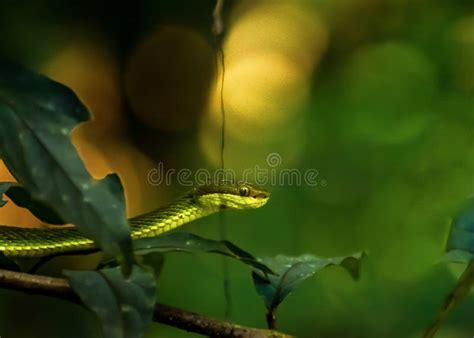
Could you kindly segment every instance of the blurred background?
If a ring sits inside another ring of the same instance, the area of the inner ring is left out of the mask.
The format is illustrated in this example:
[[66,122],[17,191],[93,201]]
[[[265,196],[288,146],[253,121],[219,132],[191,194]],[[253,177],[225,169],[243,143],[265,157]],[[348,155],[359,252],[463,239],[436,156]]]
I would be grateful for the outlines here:
[[[225,166],[239,172],[257,165],[267,169],[266,156],[276,152],[282,157],[278,169],[318,170],[317,186],[284,184],[266,186],[273,196],[267,207],[247,213],[227,213],[228,239],[257,256],[314,254],[326,257],[368,250],[360,281],[354,282],[342,269],[329,269],[302,284],[279,308],[278,329],[302,337],[417,337],[426,328],[462,270],[441,262],[450,220],[468,195],[474,194],[474,2],[470,0],[342,0],[254,1],[226,1],[224,21],[226,137]],[[0,53],[73,88],[94,115],[94,119],[75,128],[72,139],[90,172],[97,178],[118,171],[126,190],[128,213],[130,217],[164,204],[190,188],[177,184],[153,186],[147,180],[148,172],[162,162],[165,169],[216,169],[220,164],[221,119],[218,79],[223,70],[216,65],[216,45],[211,29],[214,1],[165,0],[117,1],[24,1],[0,0]],[[87,311],[61,301],[0,290],[0,336],[5,337],[98,337],[98,325]],[[222,319],[224,311],[221,258],[210,255],[169,254],[159,281],[157,300]],[[265,327],[264,307],[253,287],[248,267],[229,260],[233,305],[233,321],[250,326]],[[474,333],[474,298],[472,294],[457,308],[436,337],[471,337]],[[0,210],[0,224],[42,226],[32,215],[10,203]],[[187,226],[185,230],[218,239],[218,217],[210,217]],[[87,267],[87,260],[70,258],[53,261],[42,273],[59,274],[63,267]],[[154,324],[146,337],[198,337],[169,327]],[[0,166],[0,181],[12,180],[5,166]]]

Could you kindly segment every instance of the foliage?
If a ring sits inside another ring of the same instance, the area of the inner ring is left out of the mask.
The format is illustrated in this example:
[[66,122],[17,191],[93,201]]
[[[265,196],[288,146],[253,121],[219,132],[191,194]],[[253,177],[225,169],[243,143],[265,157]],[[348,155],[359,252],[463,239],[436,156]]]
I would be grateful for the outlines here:
[[450,233],[446,249],[447,252],[443,260],[449,262],[467,264],[465,269],[454,288],[447,297],[438,313],[437,317],[425,333],[424,337],[427,338],[433,337],[438,329],[451,311],[466,297],[474,284],[474,201],[474,197],[469,197],[461,210],[457,214],[452,221]]
[[261,258],[261,262],[267,265],[277,273],[276,275],[268,275],[256,270],[252,274],[256,290],[262,296],[268,312],[267,317],[268,324],[270,328],[275,328],[275,312],[280,303],[302,282],[328,266],[337,265],[342,267],[348,271],[355,280],[359,275],[360,261],[363,257],[365,253],[355,253],[355,254],[341,257],[323,258],[307,254],[297,257],[291,257],[280,255],[273,257],[265,257]]
[[461,210],[456,214],[452,222],[450,233],[446,249],[448,253],[453,251],[458,250],[462,251],[466,253],[474,254],[474,195],[473,197],[468,198]]
[[[156,292],[155,281],[163,264],[163,253],[175,251],[193,253],[208,252],[226,256],[242,262],[253,268],[253,277],[258,292],[265,297],[267,305],[272,312],[300,282],[329,265],[341,265],[354,275],[358,274],[359,260],[362,254],[324,259],[308,255],[297,257],[278,256],[259,259],[228,241],[218,241],[204,238],[190,233],[176,232],[153,238],[140,239],[132,243],[126,218],[123,188],[117,175],[109,175],[101,180],[94,180],[88,173],[70,141],[70,134],[75,125],[88,119],[90,113],[70,89],[45,77],[4,60],[0,60],[0,113],[2,117],[0,128],[0,156],[19,183],[0,182],[0,197],[7,196],[17,205],[28,209],[42,221],[54,224],[73,223],[84,236],[92,239],[106,255],[100,269],[93,271],[80,271],[64,270],[64,275],[68,277],[71,286],[86,307],[96,315],[100,322],[104,337],[142,337],[151,321]],[[0,267],[20,271],[28,270],[37,263],[36,259],[7,258],[2,254],[0,258]],[[117,262],[118,266],[103,268]],[[0,207],[6,203],[1,198]],[[152,270],[143,267],[151,265]]]
[[14,183],[1,183],[9,187],[3,192],[7,196],[18,206],[23,208],[27,208],[30,212],[40,220],[48,224],[61,225],[65,223],[57,214],[53,209],[42,203],[37,201],[32,198],[30,193],[22,186],[18,184]]
[[119,268],[104,269],[99,271],[64,271],[64,274],[69,278],[72,288],[79,296],[83,302],[91,311],[97,315],[101,322],[104,338],[138,338],[143,336],[152,318],[154,304],[155,286],[155,282],[153,276],[147,271],[137,266],[134,266],[131,276],[125,279]]
[[226,240],[220,241],[208,239],[186,232],[171,232],[157,237],[143,238],[134,242],[134,249],[136,254],[145,256],[157,252],[170,252],[175,251],[193,253],[197,253],[206,252],[220,254],[240,261],[256,269],[265,275],[274,273],[271,269],[249,253],[238,247],[232,243]]
[[125,215],[125,206],[123,192],[118,176],[110,175],[102,180],[95,180],[89,175],[70,140],[71,130],[76,124],[87,120],[90,114],[74,93],[68,88],[45,77],[29,71],[11,62],[0,60],[0,112],[2,119],[0,126],[0,156],[19,183],[27,190],[33,200],[47,205],[66,222],[75,224],[80,232],[93,239],[106,252],[114,256],[120,255],[126,263],[125,267],[130,268],[132,260],[130,232]]

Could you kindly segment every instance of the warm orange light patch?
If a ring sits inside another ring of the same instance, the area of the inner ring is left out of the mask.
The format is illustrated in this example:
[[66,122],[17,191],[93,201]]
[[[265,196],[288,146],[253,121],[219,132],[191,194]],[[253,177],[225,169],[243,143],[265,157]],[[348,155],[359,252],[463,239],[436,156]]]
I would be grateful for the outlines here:
[[146,156],[133,144],[124,120],[121,95],[118,62],[113,55],[106,47],[106,42],[97,37],[90,40],[80,39],[71,42],[69,46],[51,58],[48,63],[44,65],[42,71],[55,80],[65,84],[75,91],[93,114],[93,119],[78,126],[73,130],[72,141],[76,148],[87,169],[94,178],[101,178],[112,172],[118,173],[124,186],[126,198],[128,215],[133,216],[150,210],[161,204],[164,196],[164,189],[151,186],[147,181],[147,172],[155,166],[153,161]]

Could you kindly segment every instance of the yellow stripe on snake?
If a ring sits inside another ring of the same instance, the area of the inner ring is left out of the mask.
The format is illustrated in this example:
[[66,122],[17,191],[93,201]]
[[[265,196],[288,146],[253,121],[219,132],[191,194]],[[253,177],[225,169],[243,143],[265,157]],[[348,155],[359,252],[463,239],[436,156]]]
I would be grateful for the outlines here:
[[[190,192],[167,206],[129,219],[129,224],[131,228],[131,235],[133,239],[157,236],[197,219],[201,218],[224,209],[247,209],[258,208],[264,205],[269,199],[269,193],[246,184],[241,185],[229,184],[220,184],[216,185],[205,185],[194,189]],[[66,252],[86,250],[95,248],[94,242],[83,236],[73,227],[39,228],[24,228],[5,226],[0,226],[0,252],[7,256],[39,257]]]

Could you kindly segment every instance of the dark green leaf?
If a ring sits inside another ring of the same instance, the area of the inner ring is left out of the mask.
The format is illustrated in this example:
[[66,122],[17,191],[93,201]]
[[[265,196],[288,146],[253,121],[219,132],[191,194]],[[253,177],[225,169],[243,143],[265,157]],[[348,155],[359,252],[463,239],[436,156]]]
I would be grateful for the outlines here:
[[0,207],[4,206],[7,202],[8,201],[3,200],[3,194],[10,188],[11,184],[12,183],[8,183],[0,182]]
[[105,269],[100,271],[111,287],[120,303],[120,308],[123,320],[125,337],[135,338],[141,338],[144,334],[148,326],[152,320],[153,311],[155,300],[155,283],[154,276],[149,272],[138,266],[135,266],[132,274],[129,279],[125,279],[119,269]]
[[120,309],[119,303],[114,293],[104,278],[99,272],[93,271],[64,271],[65,276],[68,277],[71,287],[78,295],[85,306],[97,316],[101,324],[102,330],[105,338],[124,338],[123,325],[123,321]]
[[15,264],[19,267],[19,271],[24,272],[30,272],[32,268],[34,268],[38,263],[41,259],[42,258],[32,257],[10,257],[11,260],[15,262]]
[[37,264],[39,260],[38,258],[16,257],[10,257],[6,256],[0,251],[0,269],[4,269],[14,271],[25,272],[29,272]]
[[450,233],[446,249],[447,252],[442,260],[450,262],[468,264],[465,270],[459,279],[453,291],[447,297],[438,313],[436,318],[429,328],[425,332],[423,338],[432,338],[448,315],[457,305],[461,300],[465,298],[474,284],[474,196],[471,196],[465,203],[461,209],[456,215],[452,221]]
[[65,223],[57,214],[53,209],[40,202],[33,200],[29,192],[20,185],[12,183],[10,187],[5,191],[5,195],[9,197],[17,206],[21,207],[26,208],[41,221],[51,224],[55,224],[57,225]]
[[70,89],[45,77],[4,61],[0,60],[0,156],[20,184],[30,193],[32,200],[52,207],[59,217],[66,222],[75,224],[80,232],[92,239],[106,252],[111,255],[124,257],[129,267],[132,261],[130,231],[125,214],[124,198],[120,181],[116,175],[110,175],[102,180],[94,180],[86,170],[70,140],[71,129],[79,123],[89,119],[89,112]]
[[84,304],[88,308],[97,316],[100,321],[105,338],[137,338],[142,337],[151,321],[155,299],[155,283],[152,274],[135,265],[129,278],[125,278],[118,268],[105,269],[100,271],[65,271],[64,273],[69,279],[72,288],[79,296]]
[[140,260],[140,264],[152,268],[154,274],[155,280],[157,280],[161,274],[162,271],[164,266],[165,260],[165,253],[156,252],[154,253],[150,253],[146,255],[142,256],[139,256]]
[[356,253],[349,256],[326,258],[322,258],[308,254],[297,257],[291,257],[280,255],[273,257],[260,258],[261,262],[277,273],[277,276],[271,275],[266,275],[259,271],[253,271],[253,278],[255,287],[257,291],[264,299],[265,305],[269,311],[275,310],[280,303],[303,281],[326,267],[333,265],[338,265],[344,267],[351,275],[355,280],[359,275],[359,271],[360,261],[365,254],[363,253]]
[[462,250],[474,254],[474,196],[469,198],[461,209],[454,218],[451,225],[451,229],[447,245],[446,251],[457,250]]
[[441,259],[442,262],[461,263],[466,264],[470,262],[470,261],[474,259],[474,254],[471,253],[463,250],[451,250],[445,254]]
[[14,271],[21,271],[20,267],[9,257],[6,257],[1,251],[0,254],[0,269],[2,269]]
[[135,255],[145,255],[157,252],[167,252],[178,251],[192,253],[215,253],[233,258],[243,262],[265,273],[273,274],[273,271],[264,264],[258,261],[255,257],[231,243],[227,241],[220,241],[208,239],[186,232],[169,232],[160,236],[140,239],[134,241]]
[[[152,252],[145,255],[140,256],[136,256],[136,260],[139,265],[144,266],[150,267],[153,271],[154,276],[156,281],[158,279],[162,271],[165,260],[165,254],[161,252]],[[114,259],[105,257],[98,263],[97,269],[102,269],[116,267],[120,264]]]

